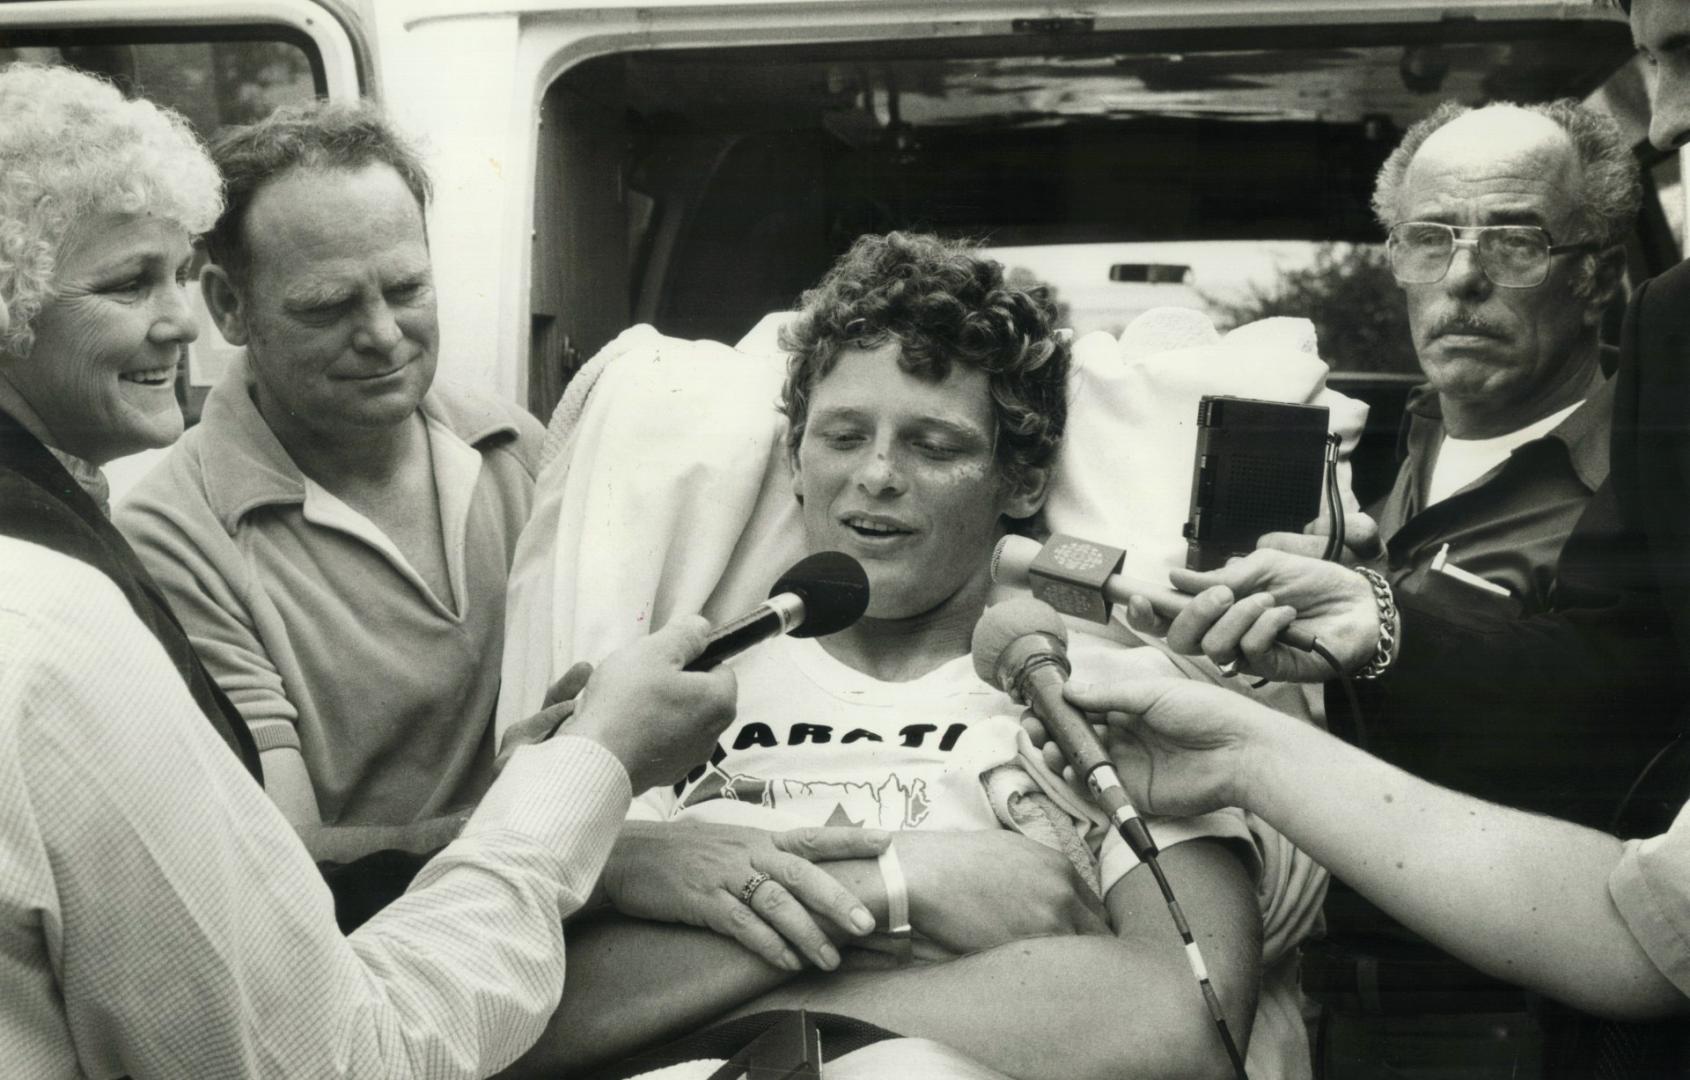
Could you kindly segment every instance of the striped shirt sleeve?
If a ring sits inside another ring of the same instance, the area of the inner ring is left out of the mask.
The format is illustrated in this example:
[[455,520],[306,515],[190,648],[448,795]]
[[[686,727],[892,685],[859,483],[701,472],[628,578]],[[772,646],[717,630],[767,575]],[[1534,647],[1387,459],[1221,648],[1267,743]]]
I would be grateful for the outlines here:
[[408,893],[349,938],[338,933],[329,892],[291,828],[205,723],[162,651],[103,575],[32,545],[0,540],[0,856],[0,926],[31,928],[0,943],[0,983],[19,990],[0,995],[0,1044],[23,1048],[24,1074],[59,1073],[72,1061],[84,1074],[133,1076],[446,1077],[484,1075],[512,1061],[538,1037],[560,997],[564,979],[563,918],[586,901],[630,802],[627,774],[608,751],[585,739],[565,737],[519,752],[458,839],[424,870]]

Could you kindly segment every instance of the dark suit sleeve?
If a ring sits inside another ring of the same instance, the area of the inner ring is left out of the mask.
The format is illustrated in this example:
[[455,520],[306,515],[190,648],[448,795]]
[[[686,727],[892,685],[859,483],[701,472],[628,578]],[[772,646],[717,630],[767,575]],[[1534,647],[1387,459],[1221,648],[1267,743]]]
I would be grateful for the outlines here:
[[1664,597],[1650,576],[1647,548],[1640,534],[1619,520],[1616,493],[1611,482],[1597,491],[1562,552],[1554,596],[1556,609],[1536,616],[1457,619],[1447,609],[1417,604],[1411,596],[1402,598],[1403,648],[1394,670],[1380,683],[1382,689],[1423,685],[1438,687],[1443,693],[1483,699],[1499,692],[1512,698],[1527,693],[1551,703],[1568,699],[1584,702],[1654,686],[1656,698],[1684,689],[1683,667]]
[[1626,313],[1614,399],[1611,471],[1571,533],[1559,562],[1551,612],[1538,616],[1464,623],[1404,600],[1404,651],[1387,684],[1439,683],[1453,692],[1482,695],[1500,679],[1508,693],[1530,692],[1550,700],[1569,694],[1582,701],[1642,684],[1660,694],[1683,693],[1687,654],[1681,642],[1690,595],[1690,490],[1684,466],[1690,459],[1690,355],[1685,346],[1686,311],[1690,311],[1690,266],[1683,265],[1636,290]]

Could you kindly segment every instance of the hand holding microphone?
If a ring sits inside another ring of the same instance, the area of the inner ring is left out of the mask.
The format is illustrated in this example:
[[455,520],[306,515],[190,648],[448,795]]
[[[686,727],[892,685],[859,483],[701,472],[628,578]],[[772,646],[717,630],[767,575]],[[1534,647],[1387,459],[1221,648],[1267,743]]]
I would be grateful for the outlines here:
[[1071,668],[1066,655],[1067,631],[1054,607],[1034,598],[1016,598],[990,607],[974,629],[971,654],[977,675],[1032,707],[1096,802],[1116,821],[1129,845],[1141,859],[1148,860],[1157,850],[1131,805],[1110,760],[1087,719],[1065,699],[1063,691]]
[[971,653],[979,677],[1031,706],[1101,808],[1106,811],[1123,839],[1154,876],[1185,949],[1186,957],[1236,1076],[1247,1080],[1243,1056],[1232,1036],[1198,944],[1159,863],[1157,847],[1134,806],[1091,724],[1063,695],[1070,668],[1066,656],[1067,632],[1059,613],[1039,599],[1019,598],[991,606],[975,627]]
[[[1109,601],[1128,604],[1129,623],[1142,632],[1165,635],[1169,648],[1187,655],[1204,654],[1219,666],[1235,662],[1239,670],[1277,681],[1322,682],[1338,673],[1313,647],[1317,642],[1332,654],[1344,674],[1356,670],[1373,657],[1379,641],[1379,611],[1371,586],[1360,574],[1339,564],[1278,551],[1260,550],[1218,569],[1201,573],[1179,569],[1169,572],[1174,589],[1109,573],[1093,590]],[[1039,588],[1040,568],[1063,555],[1063,545],[1078,545],[1065,556],[1069,562],[1091,561],[1082,554],[1086,548],[1114,551],[1092,542],[1058,535],[1042,546],[1027,537],[1005,536],[994,553],[993,576],[999,583]]]
[[822,552],[803,558],[777,580],[768,599],[741,616],[711,628],[697,615],[675,620],[650,636],[614,652],[595,669],[577,663],[549,693],[543,710],[507,731],[499,758],[501,766],[519,746],[546,740],[567,720],[570,733],[596,739],[617,755],[628,770],[636,794],[646,788],[675,781],[709,756],[716,738],[733,718],[737,686],[731,673],[714,671],[720,663],[757,643],[779,635],[820,636],[847,628],[863,615],[869,603],[869,583],[860,563],[841,552]]
[[869,601],[869,581],[861,565],[853,557],[837,551],[824,551],[805,557],[785,572],[772,587],[768,599],[745,614],[709,629],[705,650],[685,666],[687,671],[706,671],[755,644],[781,634],[803,637],[825,636],[850,627],[866,612]]

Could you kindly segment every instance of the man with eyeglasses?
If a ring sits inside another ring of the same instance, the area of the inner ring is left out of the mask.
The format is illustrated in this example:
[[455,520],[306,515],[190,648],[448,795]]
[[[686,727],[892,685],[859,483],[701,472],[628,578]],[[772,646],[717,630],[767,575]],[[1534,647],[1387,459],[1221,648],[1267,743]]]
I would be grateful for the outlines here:
[[1636,166],[1614,122],[1571,101],[1522,107],[1499,105],[1471,110],[1450,102],[1413,127],[1380,171],[1374,208],[1387,230],[1391,268],[1405,295],[1413,341],[1428,383],[1409,400],[1402,469],[1378,516],[1393,587],[1451,610],[1520,615],[1548,610],[1561,547],[1607,472],[1612,393],[1598,331],[1625,269],[1623,245],[1641,198]]
[[[1168,643],[1270,678],[1324,678],[1277,641],[1283,604],[1299,610],[1294,625],[1321,638],[1346,672],[1376,661],[1387,628],[1401,649],[1370,687],[1398,708],[1418,694],[1426,720],[1443,710],[1491,739],[1471,742],[1525,772],[1573,742],[1589,751],[1586,772],[1619,773],[1614,744],[1637,742],[1646,725],[1660,731],[1661,754],[1616,788],[1603,820],[1569,824],[1544,814],[1525,814],[1423,781],[1459,786],[1441,761],[1408,762],[1379,748],[1377,712],[1363,746],[1406,772],[1252,705],[1139,678],[1069,693],[1075,704],[1109,718],[1113,756],[1141,809],[1191,814],[1216,803],[1248,807],[1280,829],[1345,884],[1454,956],[1489,974],[1600,1016],[1631,1020],[1671,1016],[1663,1025],[1609,1028],[1557,1025],[1539,1060],[1557,1076],[1690,1076],[1690,863],[1690,739],[1678,733],[1690,701],[1690,345],[1690,261],[1636,287],[1625,320],[1613,398],[1612,470],[1561,551],[1552,609],[1542,614],[1460,623],[1413,594],[1393,608],[1349,569],[1301,556],[1300,537],[1271,536],[1249,557],[1181,584],[1202,593],[1166,631]],[[1690,145],[1690,4],[1682,0],[1606,0],[1625,9],[1652,85],[1651,142],[1662,152]],[[1352,995],[1375,1007],[1393,997],[1387,968],[1357,964]],[[1485,1016],[1470,1056],[1493,1053],[1502,1025]],[[1468,230],[1471,247],[1449,246],[1450,273],[1481,257],[1480,241]],[[1602,240],[1548,222],[1549,247]],[[1465,987],[1483,999],[1496,984],[1445,982],[1440,997],[1446,1004]],[[1526,726],[1497,731],[1497,713],[1515,707]],[[1521,186],[1554,177],[1540,165],[1514,174]],[[1305,956],[1305,987],[1324,976]],[[1510,274],[1492,240],[1491,269]],[[1517,224],[1441,218],[1445,225]],[[1500,185],[1454,189],[1494,195]],[[1548,252],[1552,264],[1581,256]],[[1523,1058],[1507,1074],[1527,1075]],[[1405,251],[1409,279],[1420,276]],[[1385,1044],[1368,1044],[1376,1062]]]
[[[1624,273],[1624,239],[1632,231],[1641,196],[1636,162],[1614,122],[1570,100],[1543,105],[1443,106],[1409,130],[1379,173],[1373,197],[1425,380],[1408,401],[1397,482],[1377,510],[1384,551],[1379,564],[1402,605],[1460,627],[1489,627],[1551,612],[1564,602],[1563,552],[1608,475],[1616,351],[1601,344],[1601,329]],[[1641,694],[1544,693],[1506,669],[1493,672],[1494,693],[1472,692],[1437,667],[1420,666],[1359,687],[1368,749],[1396,766],[1469,794],[1593,826],[1606,826],[1629,784],[1670,736],[1671,713],[1646,707]],[[1329,940],[1307,965],[1315,984],[1340,989],[1327,1020],[1333,1037],[1375,1039],[1411,1054],[1416,1042],[1392,1043],[1391,1024],[1411,1015],[1420,1029],[1457,1042],[1470,1027],[1479,976],[1453,962],[1340,884],[1328,906]],[[1523,1057],[1559,1053],[1561,1033],[1582,1030],[1545,1017],[1519,996],[1492,992],[1484,1010],[1497,1016],[1497,1045]],[[1350,989],[1365,999],[1370,984],[1386,1020],[1344,1009]],[[1426,648],[1418,622],[1409,629],[1403,653]],[[1347,716],[1349,703],[1330,693],[1329,713]],[[1547,1045],[1531,1033],[1536,1022],[1553,1027]]]
[[[1571,687],[1525,677],[1516,664],[1498,666],[1475,681],[1443,663],[1423,664],[1427,625],[1446,636],[1492,631],[1553,612],[1606,605],[1616,577],[1640,574],[1644,559],[1592,540],[1592,526],[1613,521],[1614,485],[1608,484],[1616,354],[1599,336],[1624,272],[1624,240],[1633,228],[1641,194],[1635,158],[1612,120],[1568,99],[1543,105],[1443,106],[1411,128],[1380,170],[1372,202],[1386,233],[1391,268],[1404,293],[1412,336],[1427,382],[1410,397],[1401,442],[1404,459],[1392,490],[1375,511],[1384,548],[1379,562],[1401,607],[1413,614],[1400,668],[1387,679],[1358,685],[1370,750],[1417,775],[1499,802],[1596,826],[1607,826],[1624,791],[1673,732],[1673,712],[1656,707],[1664,628],[1652,610],[1621,639],[1606,633],[1603,646],[1624,653],[1624,663],[1592,665],[1637,670],[1635,679],[1591,678]],[[1332,692],[1328,712],[1348,716],[1349,702]]]
[[[1427,383],[1410,396],[1402,435],[1403,461],[1393,489],[1375,511],[1384,548],[1379,563],[1408,617],[1402,661],[1390,678],[1358,685],[1370,750],[1415,774],[1475,795],[1597,827],[1610,827],[1626,788],[1676,730],[1675,710],[1659,707],[1675,690],[1664,614],[1652,602],[1647,557],[1636,534],[1617,528],[1616,485],[1608,483],[1617,351],[1602,345],[1599,334],[1624,272],[1624,238],[1632,231],[1641,195],[1635,158],[1612,120],[1568,99],[1543,105],[1443,106],[1411,128],[1380,170],[1373,197]],[[1513,638],[1522,622],[1569,612],[1568,645],[1579,661],[1545,679],[1529,673],[1534,662],[1421,662],[1437,649],[1425,639],[1478,637],[1470,657],[1488,657],[1494,636]],[[1622,620],[1602,618],[1602,630],[1586,631],[1587,612],[1611,607],[1615,588],[1643,598]],[[1347,717],[1349,701],[1330,692],[1328,712]]]

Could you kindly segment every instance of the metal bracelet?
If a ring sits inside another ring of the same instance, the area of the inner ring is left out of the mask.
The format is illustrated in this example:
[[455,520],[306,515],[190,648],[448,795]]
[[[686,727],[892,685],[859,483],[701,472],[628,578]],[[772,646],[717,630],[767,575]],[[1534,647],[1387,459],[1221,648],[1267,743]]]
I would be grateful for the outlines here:
[[1358,566],[1353,568],[1371,585],[1378,611],[1379,625],[1379,638],[1375,654],[1366,665],[1354,673],[1354,678],[1361,680],[1374,680],[1383,675],[1396,659],[1398,642],[1399,617],[1390,583],[1384,576],[1368,567]]

